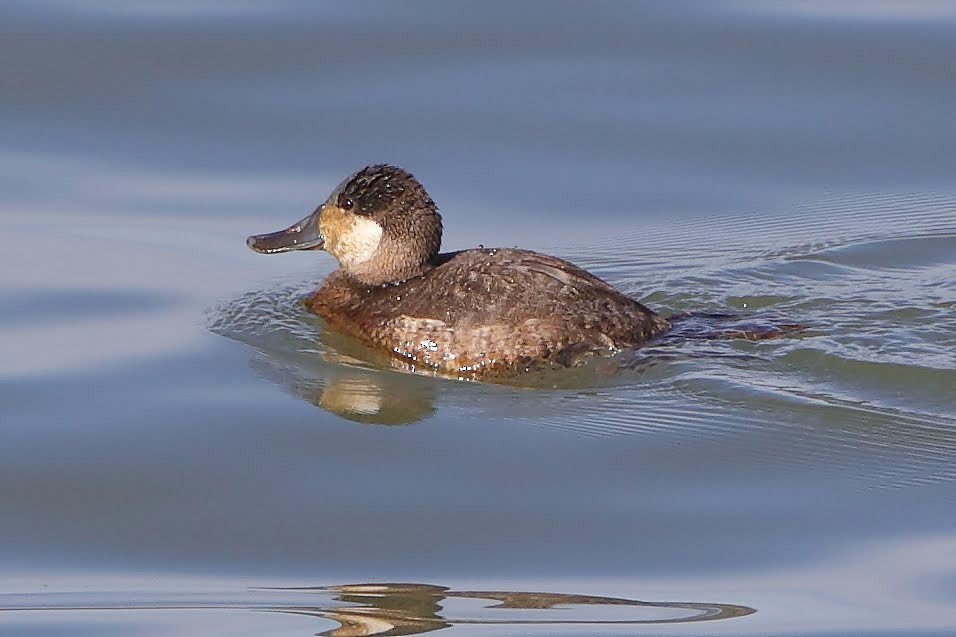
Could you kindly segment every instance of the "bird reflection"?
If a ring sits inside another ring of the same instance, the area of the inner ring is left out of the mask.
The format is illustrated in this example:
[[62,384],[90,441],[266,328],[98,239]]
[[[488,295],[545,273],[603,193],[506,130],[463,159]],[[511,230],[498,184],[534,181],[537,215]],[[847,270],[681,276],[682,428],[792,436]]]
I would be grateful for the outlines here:
[[392,584],[370,585],[366,584],[325,587],[313,589],[319,592],[332,592],[334,600],[348,603],[354,606],[331,609],[298,609],[292,612],[331,619],[339,623],[338,627],[319,634],[324,637],[349,637],[369,635],[391,636],[420,634],[446,628],[453,625],[440,616],[442,608],[439,602],[444,599],[449,589],[445,587],[420,584]]
[[[319,634],[324,637],[351,637],[368,635],[391,636],[422,634],[464,624],[527,625],[572,625],[657,624],[708,621],[740,617],[754,613],[755,609],[746,606],[692,602],[647,602],[629,599],[570,594],[502,591],[458,591],[436,585],[395,583],[391,584],[367,584],[291,589],[282,590],[311,591],[321,594],[332,594],[333,601],[349,605],[340,607],[276,608],[276,612],[301,614],[329,619],[339,623],[337,627]],[[484,607],[487,612],[470,610],[470,617],[446,616],[445,607],[448,603],[468,599],[477,599],[495,602]],[[639,617],[621,620],[619,612],[602,620],[602,613],[608,613],[608,607],[640,607],[643,611]],[[493,617],[495,613],[503,610],[524,610],[541,611],[544,615],[522,614],[519,618]]]
[[337,354],[334,361],[328,361],[328,353],[320,369],[305,367],[301,364],[283,365],[273,358],[253,360],[253,365],[260,374],[287,387],[291,393],[329,412],[351,421],[370,424],[399,425],[413,424],[426,418],[435,412],[436,387],[427,379],[352,366],[351,361]]
[[359,374],[337,373],[318,391],[300,392],[299,395],[325,410],[356,422],[394,425],[415,423],[434,413],[435,392],[433,387],[421,384],[412,387],[407,383],[398,383],[395,378],[385,374]]

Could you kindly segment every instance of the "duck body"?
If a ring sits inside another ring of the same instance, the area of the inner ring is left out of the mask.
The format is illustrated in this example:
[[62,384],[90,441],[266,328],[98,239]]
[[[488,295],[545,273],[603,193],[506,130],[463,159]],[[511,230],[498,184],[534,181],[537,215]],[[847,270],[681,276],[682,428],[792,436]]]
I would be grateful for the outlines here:
[[330,329],[352,336],[375,348],[389,352],[410,367],[463,377],[497,380],[534,369],[573,366],[591,356],[639,346],[670,330],[670,322],[584,269],[558,258],[526,250],[481,248],[440,254],[442,220],[434,203],[413,175],[395,166],[379,165],[364,168],[343,181],[311,215],[282,231],[249,237],[246,244],[259,253],[273,253],[294,250],[324,250],[336,257],[340,266],[305,302],[307,309],[323,318]]
[[544,367],[574,366],[590,356],[636,347],[670,330],[668,321],[590,273],[566,261],[527,250],[494,248],[469,250],[439,255],[434,268],[402,282],[367,286],[341,272],[334,273],[305,301],[307,309],[323,318],[330,328],[387,351],[413,367],[461,377],[504,377]]

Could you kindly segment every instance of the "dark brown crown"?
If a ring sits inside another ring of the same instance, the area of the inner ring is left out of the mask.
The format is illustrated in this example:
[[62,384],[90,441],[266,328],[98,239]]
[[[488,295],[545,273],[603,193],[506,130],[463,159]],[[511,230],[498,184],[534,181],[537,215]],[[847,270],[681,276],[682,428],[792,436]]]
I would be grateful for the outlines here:
[[371,215],[387,211],[400,209],[438,211],[436,206],[423,187],[412,174],[399,167],[382,164],[369,166],[355,173],[340,191],[335,202],[340,207],[351,211],[356,214]]

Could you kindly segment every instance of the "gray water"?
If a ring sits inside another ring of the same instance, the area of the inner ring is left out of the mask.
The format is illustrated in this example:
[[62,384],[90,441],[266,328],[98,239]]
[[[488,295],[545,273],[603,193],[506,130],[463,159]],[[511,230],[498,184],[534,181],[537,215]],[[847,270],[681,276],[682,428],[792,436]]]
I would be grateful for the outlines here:
[[[613,3],[176,2],[6,2],[0,10],[0,235],[0,635],[304,635],[413,634],[440,630],[449,635],[948,635],[956,633],[956,122],[956,8],[949,2],[830,1]],[[297,303],[335,264],[321,252],[263,258],[245,249],[246,235],[282,228],[311,210],[342,177],[368,163],[393,162],[416,172],[444,212],[446,249],[518,245],[567,257],[663,313],[722,312],[807,325],[803,333],[763,342],[677,340],[512,388],[398,373],[384,359],[327,330]]]

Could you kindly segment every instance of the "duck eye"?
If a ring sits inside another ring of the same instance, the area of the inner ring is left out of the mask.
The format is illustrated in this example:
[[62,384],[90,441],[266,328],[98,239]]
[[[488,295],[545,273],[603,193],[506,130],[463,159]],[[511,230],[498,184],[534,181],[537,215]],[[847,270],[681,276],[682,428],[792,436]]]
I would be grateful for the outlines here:
[[339,207],[343,209],[348,210],[352,209],[355,203],[349,198],[345,198],[339,201]]

